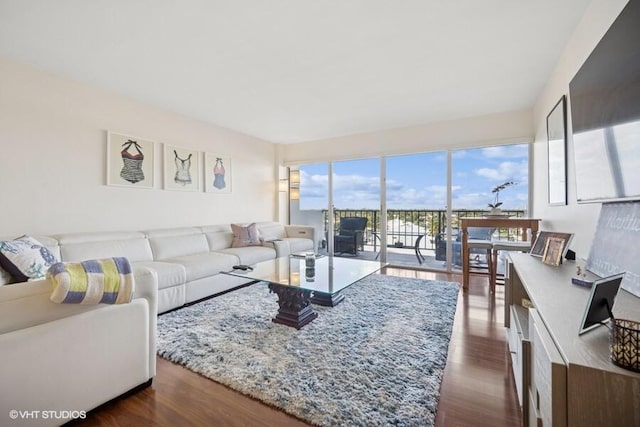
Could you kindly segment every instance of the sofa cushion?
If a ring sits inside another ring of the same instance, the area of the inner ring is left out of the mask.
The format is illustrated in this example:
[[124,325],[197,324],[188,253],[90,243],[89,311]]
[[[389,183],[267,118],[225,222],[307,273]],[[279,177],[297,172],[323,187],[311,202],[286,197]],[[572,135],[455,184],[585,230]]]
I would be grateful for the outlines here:
[[183,265],[175,263],[156,261],[138,261],[140,262],[131,263],[135,273],[140,268],[148,268],[156,272],[158,283],[158,289],[160,290],[177,286],[183,285],[187,282],[186,275],[186,271]]
[[209,247],[209,251],[217,251],[223,249],[229,248],[232,246],[233,238],[233,233],[229,224],[222,225],[210,225],[201,227],[201,231],[205,234]]
[[150,244],[143,233],[134,231],[124,231],[120,232],[100,232],[78,233],[61,234],[55,236],[60,245],[61,257],[64,262],[77,262],[89,259],[100,259],[112,257],[125,257],[131,262],[152,260],[152,256]]
[[260,222],[256,223],[261,236],[265,240],[281,239],[286,237],[285,227],[281,223],[270,221],[265,222]]
[[199,228],[184,227],[186,228],[181,228],[150,230],[146,232],[147,238],[149,239],[155,260],[165,260],[181,256],[186,256],[205,252],[209,252],[209,247],[205,236]]
[[220,250],[219,252],[236,256],[240,261],[241,264],[251,265],[251,264],[276,258],[276,251],[273,247],[259,246],[250,246],[252,247],[236,248],[231,248]]
[[186,269],[186,281],[190,282],[201,278],[213,276],[218,274],[222,271],[231,270],[232,266],[239,263],[239,258],[233,255],[215,252],[204,253],[174,258],[164,260],[168,262],[180,264]]
[[39,241],[32,237],[26,235],[13,240],[0,241],[0,266],[10,274],[15,281],[22,282],[31,280],[44,278],[49,267],[59,261],[55,255],[45,246]]

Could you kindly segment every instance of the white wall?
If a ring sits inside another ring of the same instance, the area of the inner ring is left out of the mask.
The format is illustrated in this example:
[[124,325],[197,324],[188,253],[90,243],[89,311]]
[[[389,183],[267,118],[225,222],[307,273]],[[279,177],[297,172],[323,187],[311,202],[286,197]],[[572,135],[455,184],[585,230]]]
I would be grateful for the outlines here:
[[532,180],[534,200],[533,205],[533,216],[543,219],[542,229],[573,232],[575,236],[571,248],[582,258],[587,258],[595,230],[601,204],[576,204],[576,194],[575,171],[573,160],[573,142],[571,136],[571,121],[568,103],[568,206],[548,206],[547,152],[546,117],[563,94],[569,96],[569,83],[604,34],[626,4],[628,0],[594,0],[587,10],[581,22],[575,31],[558,63],[534,107],[535,141],[533,145],[535,172]]
[[531,142],[533,134],[532,114],[530,110],[502,113],[453,121],[446,121],[420,126],[347,136],[318,141],[287,145],[283,148],[282,161],[286,164],[299,164],[323,161],[340,160],[387,155],[409,154],[447,149],[456,149],[519,142]]
[[[129,230],[236,222],[271,220],[277,217],[276,162],[275,144],[263,141],[146,105],[94,87],[57,77],[16,62],[0,59],[0,189],[2,202],[0,208],[0,236],[20,235],[24,233],[43,234],[82,231]],[[162,163],[162,145],[156,145],[155,168],[156,179],[155,188],[149,190],[106,186],[106,138],[108,130],[201,151],[208,151],[232,157],[232,193],[227,195],[163,190]]]

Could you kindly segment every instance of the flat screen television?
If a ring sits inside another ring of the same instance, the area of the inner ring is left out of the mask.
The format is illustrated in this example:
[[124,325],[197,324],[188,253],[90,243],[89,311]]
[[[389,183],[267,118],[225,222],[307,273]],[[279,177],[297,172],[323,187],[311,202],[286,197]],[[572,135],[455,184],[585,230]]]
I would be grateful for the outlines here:
[[578,203],[598,202],[640,199],[640,1],[630,0],[569,84],[577,197]]

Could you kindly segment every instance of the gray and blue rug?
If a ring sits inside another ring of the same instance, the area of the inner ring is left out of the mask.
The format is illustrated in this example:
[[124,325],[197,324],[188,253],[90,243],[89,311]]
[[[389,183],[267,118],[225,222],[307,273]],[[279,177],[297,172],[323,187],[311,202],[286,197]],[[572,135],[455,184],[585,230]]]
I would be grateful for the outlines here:
[[165,359],[178,363],[206,377],[282,410],[312,424],[331,426],[430,426],[434,425],[441,382],[446,361],[459,288],[457,283],[420,280],[381,275],[372,275],[346,289],[344,302],[333,308],[313,306],[319,314],[318,318],[300,330],[270,322],[277,312],[277,296],[269,293],[266,283],[259,283],[158,317],[158,354]]

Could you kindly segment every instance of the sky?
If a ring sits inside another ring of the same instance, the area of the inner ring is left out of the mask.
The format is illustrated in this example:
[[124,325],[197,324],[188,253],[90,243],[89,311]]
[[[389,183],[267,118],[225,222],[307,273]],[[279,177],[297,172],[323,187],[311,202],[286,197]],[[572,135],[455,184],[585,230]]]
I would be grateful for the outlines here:
[[[528,200],[528,144],[503,146],[452,151],[452,171],[453,209],[488,209],[488,204],[494,202],[493,188],[508,181],[516,183],[500,192],[501,209],[526,209]],[[411,155],[386,157],[386,167],[387,209],[446,209],[446,151]],[[339,209],[380,209],[380,158],[333,162],[334,206]],[[300,209],[326,209],[328,204],[328,163],[301,166],[301,186]]]

